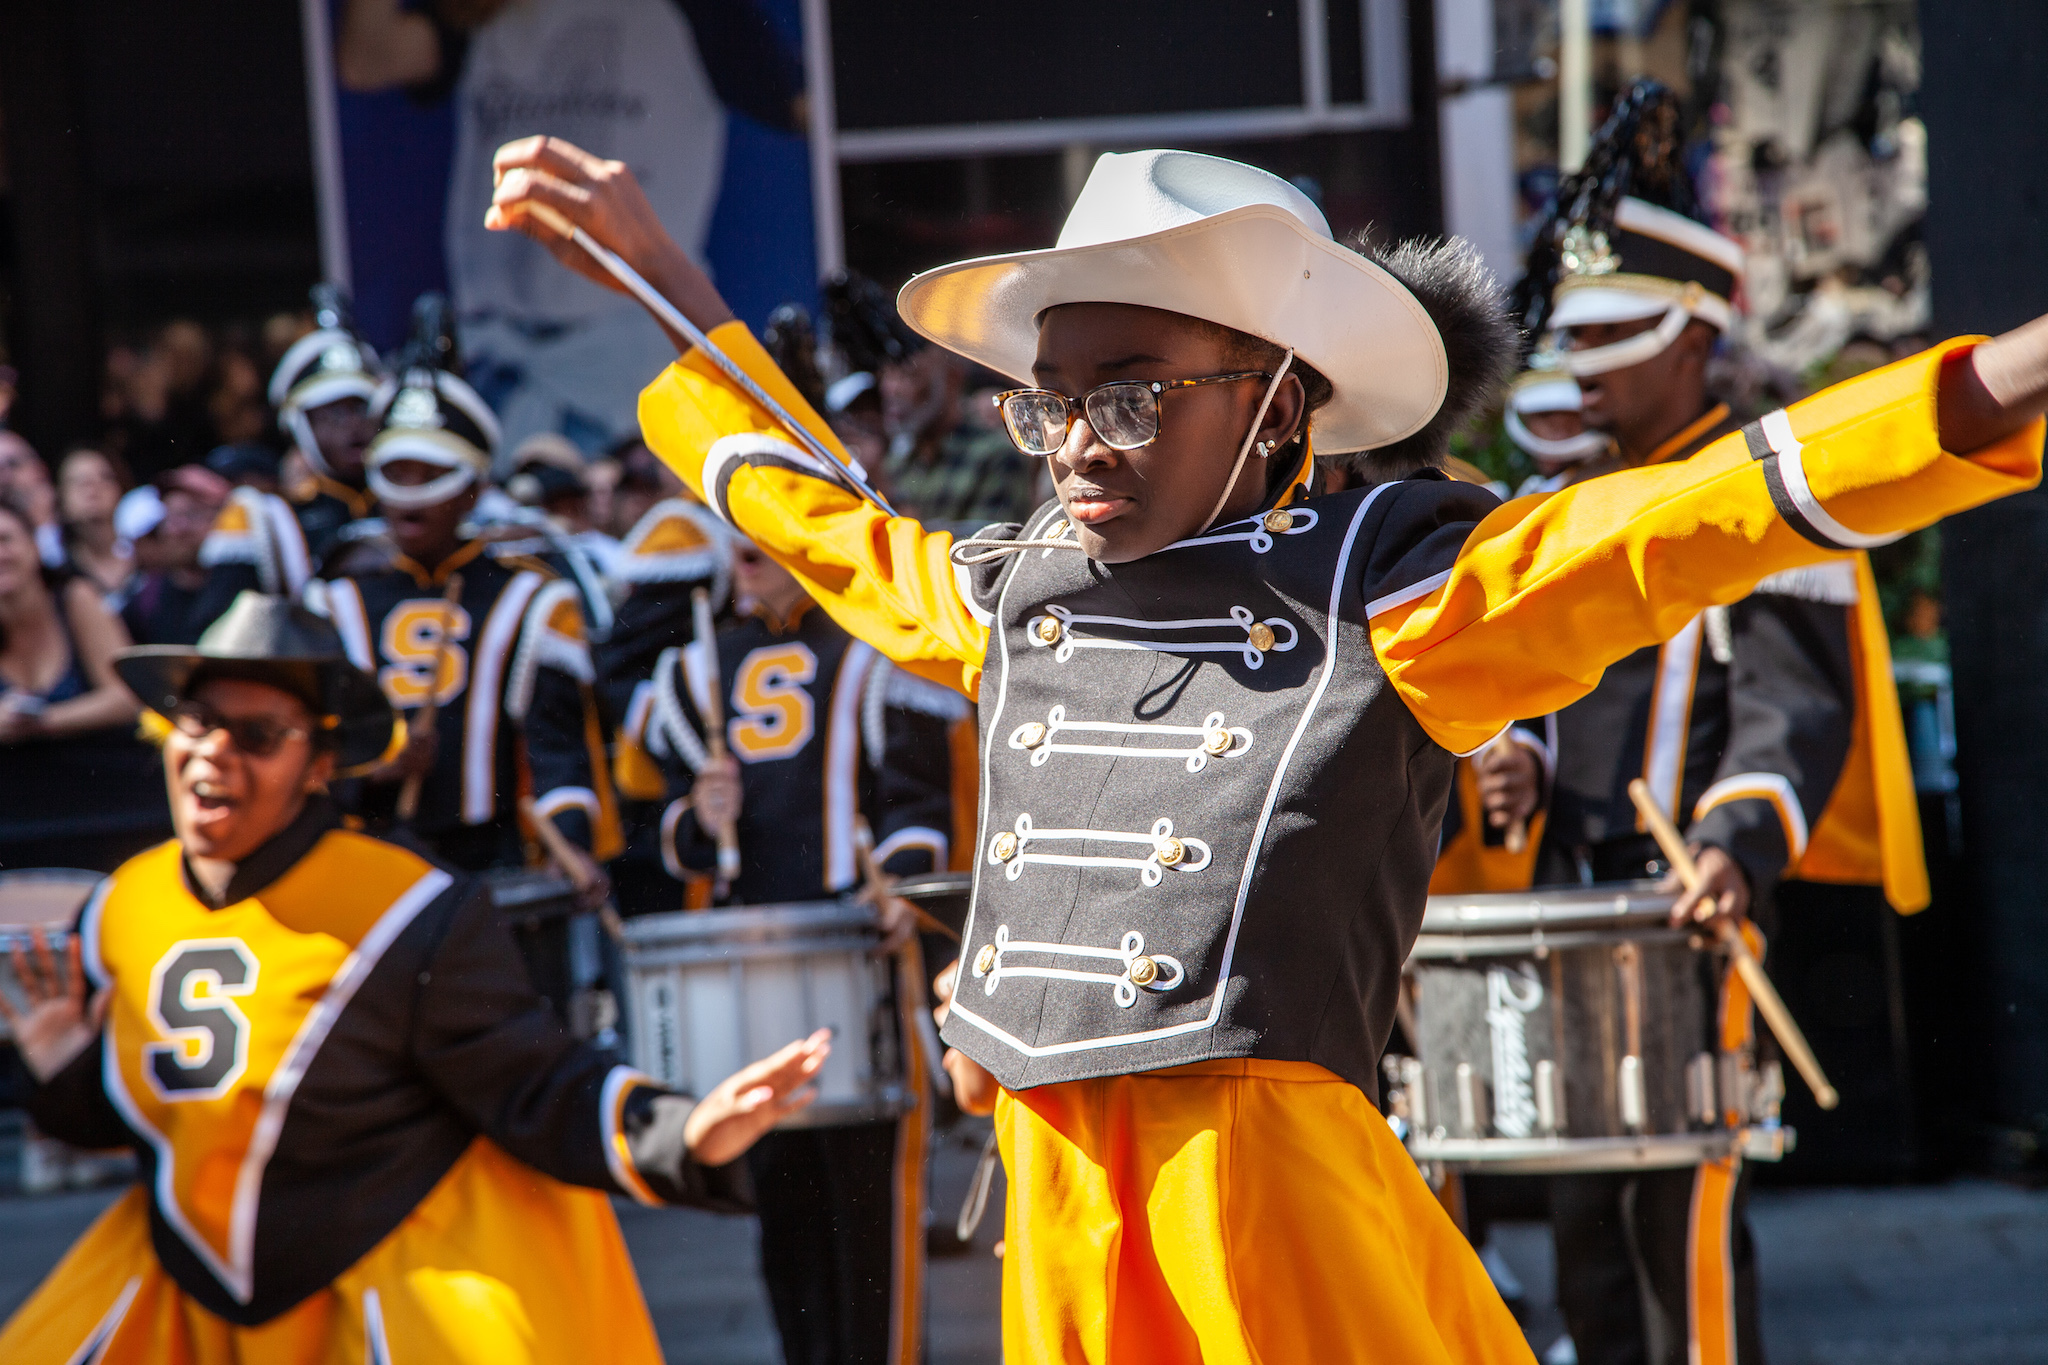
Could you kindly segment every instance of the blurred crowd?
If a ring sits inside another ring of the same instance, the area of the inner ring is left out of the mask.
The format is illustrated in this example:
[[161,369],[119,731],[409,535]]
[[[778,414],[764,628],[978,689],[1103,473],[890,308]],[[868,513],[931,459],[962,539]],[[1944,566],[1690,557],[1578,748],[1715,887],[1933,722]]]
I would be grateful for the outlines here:
[[[335,518],[349,541],[376,541],[383,524],[358,472],[344,490],[303,450],[310,433],[281,420],[276,374],[294,346],[322,325],[313,310],[275,315],[260,325],[209,328],[181,319],[109,348],[97,431],[56,450],[38,450],[6,424],[16,390],[35,381],[0,366],[0,867],[73,866],[102,871],[169,832],[153,749],[137,728],[142,708],[113,675],[107,660],[125,644],[191,644],[230,602],[239,569],[217,533],[243,488],[301,511],[339,491],[347,505]],[[1042,467],[1017,459],[991,401],[1000,379],[921,342],[899,323],[885,294],[856,277],[832,282],[818,326],[799,308],[779,311],[763,338],[900,511],[954,531],[1022,517],[1049,493]],[[596,451],[546,432],[492,453],[491,475],[472,516],[477,525],[540,528],[587,598],[593,644],[602,647],[630,587],[614,575],[621,548],[654,507],[685,495],[680,483],[636,436]],[[605,716],[609,734],[624,718]]]

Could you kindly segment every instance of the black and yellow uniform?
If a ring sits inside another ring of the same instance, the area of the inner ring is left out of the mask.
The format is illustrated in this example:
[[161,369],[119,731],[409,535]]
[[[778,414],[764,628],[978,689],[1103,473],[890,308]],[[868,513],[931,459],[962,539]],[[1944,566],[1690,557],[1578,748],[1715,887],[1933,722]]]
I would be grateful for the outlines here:
[[317,489],[307,501],[294,503],[281,496],[246,487],[236,489],[217,516],[201,547],[200,560],[208,574],[193,609],[194,621],[202,626],[218,618],[243,590],[296,597],[319,572],[324,559],[341,543],[346,528],[370,516],[375,501],[368,494],[323,476],[316,476]]
[[[516,804],[520,795],[531,795],[537,813],[602,862],[616,855],[620,842],[583,620],[575,589],[535,560],[497,553],[472,540],[431,570],[379,545],[375,562],[316,585],[308,595],[334,622],[353,663],[375,675],[395,710],[415,714],[436,687],[438,747],[411,830],[445,861],[467,871],[524,866],[530,859]],[[565,1008],[571,988],[566,921],[553,920],[516,931],[543,994]],[[366,782],[353,785],[350,809],[376,826],[393,818],[399,786]],[[445,602],[446,583],[458,571],[463,579],[459,602]],[[374,548],[365,544],[356,554],[368,560]]]
[[33,1093],[29,1108],[45,1131],[88,1147],[133,1146],[142,1161],[142,1184],[107,1212],[0,1333],[0,1358],[23,1365],[175,1361],[211,1363],[656,1361],[660,1353],[606,1196],[743,1208],[744,1172],[691,1164],[680,1135],[691,1104],[568,1036],[529,986],[517,952],[479,887],[401,847],[342,828],[333,805],[317,797],[295,822],[241,864],[218,901],[200,892],[175,841],[135,857],[99,886],[79,921],[89,982],[112,997],[99,1042]]
[[596,690],[613,743],[611,772],[619,803],[623,848],[609,869],[617,908],[625,916],[681,909],[678,889],[663,862],[660,826],[666,799],[666,777],[645,751],[645,735],[653,704],[652,678],[663,651],[690,643],[694,637],[693,593],[700,588],[707,592],[714,615],[723,610],[730,580],[729,532],[702,506],[678,498],[661,501],[645,513],[620,544],[609,576],[626,589],[609,635],[592,646]]
[[[616,852],[616,818],[604,757],[588,646],[575,588],[529,557],[494,554],[483,542],[471,541],[430,570],[391,549],[376,566],[353,568],[315,590],[357,666],[375,674],[395,709],[411,714],[426,702],[436,655],[444,660],[435,687],[439,744],[434,767],[424,783],[414,831],[442,857],[470,872],[523,861],[515,799],[523,793],[574,842],[604,859]],[[396,787],[368,788],[359,813],[375,821],[390,816]],[[458,571],[464,579],[453,610],[445,600],[446,582]]]
[[[648,443],[724,517],[787,567],[840,623],[911,672],[980,698],[983,776],[975,893],[963,953],[969,965],[944,1035],[1004,1083],[996,1118],[1011,1182],[1004,1299],[1008,1351],[1031,1360],[1357,1358],[1419,1360],[1527,1358],[1521,1336],[1370,1102],[1402,963],[1418,927],[1456,753],[1473,751],[1518,717],[1561,709],[1592,689],[1602,669],[1774,574],[1828,560],[1859,532],[1905,530],[2038,481],[2041,424],[1964,459],[1942,452],[1934,431],[1934,380],[1952,344],[1853,381],[1765,422],[1765,449],[1730,436],[1695,457],[1500,506],[1485,490],[1419,477],[1276,509],[1125,564],[1092,563],[1062,544],[1057,506],[1006,532],[1021,553],[955,572],[951,541],[846,493],[701,354],[687,354],[642,395]],[[831,449],[832,438],[741,325],[728,323],[711,337]],[[1319,1247],[1311,1262],[1266,1254],[1290,1237]]]
[[[736,828],[742,868],[731,889],[733,903],[759,905],[820,899],[854,890],[862,880],[856,846],[862,814],[873,823],[878,861],[900,875],[931,871],[947,863],[952,800],[945,773],[948,724],[964,717],[967,707],[953,694],[901,673],[804,599],[785,621],[758,607],[716,635],[716,675],[723,685],[727,748],[739,765],[743,800]],[[922,1074],[912,1066],[913,1109],[897,1120],[780,1130],[764,1137],[748,1155],[760,1195],[761,1262],[787,1360],[829,1365],[920,1360],[923,1315],[924,1190],[930,1104]],[[714,672],[703,642],[664,653],[657,667],[647,738],[683,793],[707,758],[702,724]],[[715,842],[679,795],[662,818],[663,845],[672,873],[709,873],[716,865]]]

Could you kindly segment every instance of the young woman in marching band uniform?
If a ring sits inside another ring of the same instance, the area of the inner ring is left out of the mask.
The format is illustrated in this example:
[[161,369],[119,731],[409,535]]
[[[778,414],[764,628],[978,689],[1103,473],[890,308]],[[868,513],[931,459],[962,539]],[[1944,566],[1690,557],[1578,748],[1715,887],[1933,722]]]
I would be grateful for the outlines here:
[[[946,1039],[1001,1082],[995,1117],[1011,1182],[1004,1298],[1006,1354],[1028,1361],[1528,1360],[1521,1334],[1371,1102],[1402,963],[1417,930],[1455,755],[1584,694],[1606,665],[1782,570],[1822,560],[1852,536],[1907,529],[2036,483],[2048,387],[2048,323],[1988,344],[1957,341],[1819,396],[1766,425],[1761,447],[1734,436],[1692,458],[1501,507],[1485,490],[1425,475],[1305,500],[1312,450],[1382,447],[1427,425],[1446,392],[1445,343],[1411,293],[1380,267],[1333,241],[1319,211],[1285,180],[1216,158],[1166,151],[1101,158],[1053,249],[954,265],[913,279],[899,303],[911,326],[1017,381],[1002,410],[1019,448],[1050,459],[1057,502],[957,545],[854,494],[701,352],[689,351],[642,395],[649,445],[852,632],[904,667],[980,700],[983,778],[975,892]],[[534,207],[571,221],[633,266],[829,450],[832,439],[647,209],[627,168],[538,137],[502,148],[492,225],[527,230],[593,279],[609,277]]]

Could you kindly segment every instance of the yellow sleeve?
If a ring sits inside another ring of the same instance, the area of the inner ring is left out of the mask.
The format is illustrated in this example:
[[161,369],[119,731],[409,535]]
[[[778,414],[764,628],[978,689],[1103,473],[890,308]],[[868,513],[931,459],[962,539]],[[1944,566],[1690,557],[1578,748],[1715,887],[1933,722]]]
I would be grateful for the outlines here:
[[1769,574],[1863,549],[2039,482],[2044,427],[2041,421],[1966,458],[1943,452],[1936,436],[1936,387],[1943,358],[1979,339],[1962,339],[1840,385],[1723,438],[1689,460],[1602,476],[1556,494],[1519,499],[1497,508],[1473,529],[1447,570],[1369,603],[1372,642],[1391,681],[1431,737],[1454,753],[1472,751],[1516,718],[1554,712],[1592,690],[1606,666],[1641,647],[1673,636],[1704,608],[1740,599]]
[[[705,356],[693,350],[664,372],[640,397],[640,420],[648,444],[715,512],[793,573],[835,621],[911,672],[974,697],[987,647],[987,628],[976,619],[956,584],[949,533],[927,533],[915,519],[889,516],[836,484],[759,406],[730,383]],[[711,332],[711,340],[841,459],[846,457],[838,442],[742,324],[732,321]]]

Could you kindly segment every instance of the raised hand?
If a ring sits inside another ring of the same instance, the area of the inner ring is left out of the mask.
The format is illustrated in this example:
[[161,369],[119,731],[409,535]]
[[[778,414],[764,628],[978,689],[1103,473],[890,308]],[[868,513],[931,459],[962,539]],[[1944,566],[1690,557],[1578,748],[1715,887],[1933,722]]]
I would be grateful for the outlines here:
[[626,164],[599,158],[559,138],[535,136],[504,144],[494,156],[495,191],[484,225],[493,230],[518,230],[542,243],[567,267],[609,289],[621,289],[616,280],[574,242],[561,224],[579,227],[626,262],[706,333],[734,316],[707,277],[668,234]]
[[815,1092],[802,1089],[821,1069],[831,1049],[831,1030],[822,1028],[805,1039],[791,1043],[769,1057],[731,1074],[701,1098],[686,1120],[684,1138],[693,1160],[716,1167],[736,1159],[783,1117],[804,1107],[815,1097]]
[[0,1018],[5,1020],[27,1067],[39,1082],[47,1082],[90,1046],[100,1031],[111,996],[104,989],[89,999],[82,967],[80,939],[71,934],[61,970],[41,928],[31,929],[32,956],[16,944],[12,949],[13,964],[28,1007],[20,1011],[0,991]]

